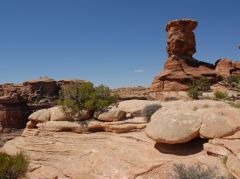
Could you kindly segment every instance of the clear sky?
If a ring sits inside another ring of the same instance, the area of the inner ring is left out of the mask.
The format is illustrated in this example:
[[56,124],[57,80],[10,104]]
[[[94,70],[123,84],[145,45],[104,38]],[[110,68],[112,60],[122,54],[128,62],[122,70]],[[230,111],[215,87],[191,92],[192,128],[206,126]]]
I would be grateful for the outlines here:
[[165,27],[168,20],[180,18],[193,18],[200,22],[196,30],[197,52],[194,57],[198,59],[213,63],[218,59],[224,57],[239,60],[240,51],[237,47],[240,43],[240,0],[140,0],[0,0],[0,83],[11,82],[22,82],[26,80],[35,79],[41,76],[48,76],[55,79],[82,79],[89,80],[97,84],[104,84],[113,87],[142,85],[146,86],[150,85],[155,75],[159,73],[162,68],[167,56],[165,49],[166,38]]

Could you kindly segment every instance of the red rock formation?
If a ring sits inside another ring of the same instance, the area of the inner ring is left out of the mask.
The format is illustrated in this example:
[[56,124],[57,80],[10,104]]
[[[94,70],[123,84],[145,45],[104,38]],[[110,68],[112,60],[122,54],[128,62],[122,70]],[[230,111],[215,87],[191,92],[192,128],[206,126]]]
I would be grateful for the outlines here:
[[26,125],[28,115],[31,114],[32,111],[28,108],[26,101],[22,101],[15,99],[11,99],[7,97],[1,97],[0,100],[0,122],[1,128],[21,128],[25,127],[25,123]]
[[192,20],[175,20],[169,22],[166,27],[167,35],[167,51],[169,55],[169,57],[173,55],[182,56],[187,56],[192,57],[192,55],[196,52],[195,43],[195,36],[193,32],[192,31],[196,28],[197,24],[197,22]]
[[200,76],[205,76],[212,80],[216,78],[216,74],[214,70],[214,65],[202,62],[195,59],[191,56],[196,52],[196,47],[195,36],[193,30],[197,27],[197,22],[193,20],[187,20],[177,20],[171,21],[167,24],[166,28],[167,34],[167,50],[169,58],[167,60],[164,66],[164,70],[157,76],[155,78],[153,82],[151,87],[151,91],[157,92],[166,91],[172,91],[187,90],[188,86],[192,79],[196,79],[202,77]]
[[229,59],[225,58],[224,59],[220,59],[216,62],[216,66],[215,70],[217,74],[221,76],[226,77],[232,74],[240,74],[240,62],[235,62]]
[[155,77],[151,87],[151,92],[174,91],[184,91],[188,89],[188,87],[192,80],[197,79],[203,76],[207,77],[213,84],[219,81],[219,77],[228,75],[233,74],[240,74],[240,62],[234,62],[226,59],[220,60],[214,65],[194,59],[192,56],[196,51],[196,47],[195,36],[193,30],[197,27],[197,22],[193,20],[186,19],[177,20],[171,21],[167,24],[166,28],[167,34],[167,46],[168,58],[161,73]]

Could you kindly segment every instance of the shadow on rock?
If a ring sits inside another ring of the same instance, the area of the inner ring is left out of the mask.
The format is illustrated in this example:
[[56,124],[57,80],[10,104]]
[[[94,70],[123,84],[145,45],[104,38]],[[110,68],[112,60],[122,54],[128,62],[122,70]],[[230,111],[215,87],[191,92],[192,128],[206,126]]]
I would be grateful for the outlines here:
[[196,154],[203,151],[203,144],[208,142],[208,140],[199,138],[197,138],[187,143],[181,144],[170,144],[156,143],[155,147],[159,152],[167,154],[172,154],[181,156],[185,156],[189,155]]

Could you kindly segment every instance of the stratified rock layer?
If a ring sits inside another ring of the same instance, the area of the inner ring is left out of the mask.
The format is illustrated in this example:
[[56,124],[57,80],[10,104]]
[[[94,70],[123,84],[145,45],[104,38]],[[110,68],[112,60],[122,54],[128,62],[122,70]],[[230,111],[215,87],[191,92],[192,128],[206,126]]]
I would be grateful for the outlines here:
[[37,110],[51,107],[55,105],[58,94],[60,89],[66,85],[71,83],[80,84],[87,82],[82,80],[65,80],[57,81],[46,77],[36,80],[27,81],[22,84],[4,84],[0,85],[0,128],[23,128],[26,126],[27,118],[32,112]]

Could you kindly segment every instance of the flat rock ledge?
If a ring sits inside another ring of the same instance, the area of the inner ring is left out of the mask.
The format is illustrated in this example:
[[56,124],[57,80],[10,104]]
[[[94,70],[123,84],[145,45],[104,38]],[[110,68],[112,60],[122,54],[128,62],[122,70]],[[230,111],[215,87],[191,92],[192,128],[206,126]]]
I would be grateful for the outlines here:
[[44,123],[40,123],[36,126],[38,127],[40,131],[63,132],[73,132],[81,134],[82,133],[103,132],[111,132],[116,133],[133,132],[140,131],[144,129],[145,129],[147,123],[145,119],[140,117],[136,118],[135,118],[127,120],[114,122],[102,122],[95,120],[84,121],[80,122],[60,121],[49,121]]

